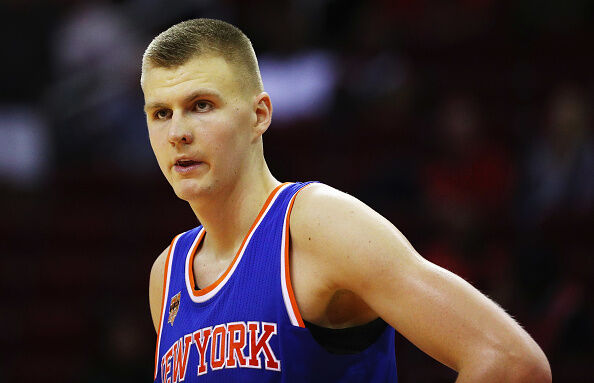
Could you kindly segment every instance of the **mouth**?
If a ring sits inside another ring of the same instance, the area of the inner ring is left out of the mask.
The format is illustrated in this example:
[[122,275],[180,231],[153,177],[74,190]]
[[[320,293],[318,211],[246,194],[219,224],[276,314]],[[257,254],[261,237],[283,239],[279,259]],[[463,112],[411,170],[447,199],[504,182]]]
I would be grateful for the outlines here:
[[189,159],[180,159],[175,162],[175,166],[178,166],[184,168],[191,167],[191,166],[200,164],[202,162]]
[[203,162],[195,160],[189,159],[178,159],[174,164],[173,168],[177,173],[184,174],[189,173],[197,169],[201,168],[201,166]]

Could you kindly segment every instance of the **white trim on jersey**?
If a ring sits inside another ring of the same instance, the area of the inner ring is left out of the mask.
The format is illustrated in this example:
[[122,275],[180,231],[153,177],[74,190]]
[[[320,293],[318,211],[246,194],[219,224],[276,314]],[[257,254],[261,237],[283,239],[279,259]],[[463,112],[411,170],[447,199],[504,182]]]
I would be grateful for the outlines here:
[[293,202],[301,189],[299,189],[292,197],[289,203],[286,208],[285,216],[283,222],[282,236],[281,245],[281,285],[283,298],[287,313],[291,322],[292,326],[300,327],[296,314],[293,308],[287,286],[286,269],[285,265],[288,263],[288,259],[285,258],[288,257],[288,252],[286,248],[286,243],[287,227],[286,227]]

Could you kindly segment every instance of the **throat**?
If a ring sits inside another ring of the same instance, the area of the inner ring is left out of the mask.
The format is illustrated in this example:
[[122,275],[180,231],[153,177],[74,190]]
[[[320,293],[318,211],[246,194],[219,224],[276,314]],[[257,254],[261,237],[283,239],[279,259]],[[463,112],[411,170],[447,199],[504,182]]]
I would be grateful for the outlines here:
[[199,249],[196,254],[192,263],[194,279],[193,282],[195,290],[200,290],[200,287],[205,288],[214,284],[218,281],[229,268],[235,258],[235,254],[229,253],[222,256],[216,255],[213,253],[208,253]]

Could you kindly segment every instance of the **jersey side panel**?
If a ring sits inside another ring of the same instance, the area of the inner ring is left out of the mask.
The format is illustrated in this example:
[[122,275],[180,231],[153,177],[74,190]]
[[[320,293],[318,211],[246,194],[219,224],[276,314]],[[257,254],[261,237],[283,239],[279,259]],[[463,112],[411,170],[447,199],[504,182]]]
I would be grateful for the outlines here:
[[170,277],[171,267],[172,251],[175,247],[175,245],[180,235],[177,235],[172,241],[169,248],[165,263],[164,276],[161,304],[159,325],[157,333],[157,341],[155,353],[155,359],[154,380],[157,376],[157,362],[159,353],[159,349],[163,324],[164,316],[165,304],[166,298],[168,294],[168,289]]

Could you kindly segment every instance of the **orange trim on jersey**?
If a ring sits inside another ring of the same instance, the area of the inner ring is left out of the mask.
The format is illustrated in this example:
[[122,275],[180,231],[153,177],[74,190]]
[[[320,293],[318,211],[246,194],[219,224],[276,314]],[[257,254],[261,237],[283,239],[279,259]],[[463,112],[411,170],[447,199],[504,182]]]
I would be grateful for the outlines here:
[[200,243],[203,239],[205,232],[203,229],[202,239],[200,238],[188,260],[189,280],[191,286],[192,292],[194,296],[202,296],[208,293],[217,287],[228,275],[237,261],[251,233],[257,225],[260,219],[268,207],[270,203],[276,194],[283,186],[289,183],[284,183],[279,185],[271,192],[253,223],[250,229],[245,236],[242,243],[233,260],[229,265],[225,272],[213,283],[207,287],[199,290],[194,289],[196,285],[193,272],[193,263],[195,255]]
[[289,256],[290,234],[289,230],[290,216],[294,202],[298,194],[307,186],[312,184],[307,184],[297,191],[292,198],[288,207],[286,216],[285,229],[285,252],[284,256],[285,268],[285,274],[286,286],[287,290],[290,300],[292,308],[300,328],[305,328],[305,325],[301,316],[294,294],[292,287],[289,266]]
[[[205,229],[203,228],[202,228],[195,246],[192,250],[192,254],[190,256],[188,262],[189,278],[190,285],[192,289],[192,291],[195,296],[198,295],[202,295],[196,293],[203,290],[197,290],[195,289],[196,283],[194,279],[193,268],[193,262],[196,252],[206,233]],[[216,287],[216,283],[218,283],[218,280],[213,283]]]
[[182,234],[178,234],[171,242],[165,264],[163,289],[162,294],[161,312],[159,326],[157,336],[157,341],[155,355],[155,363],[154,380],[157,376],[158,366],[158,358],[160,343],[163,322],[164,316],[164,310],[166,295],[165,297],[167,287],[168,279],[169,263],[172,250],[176,239]]

